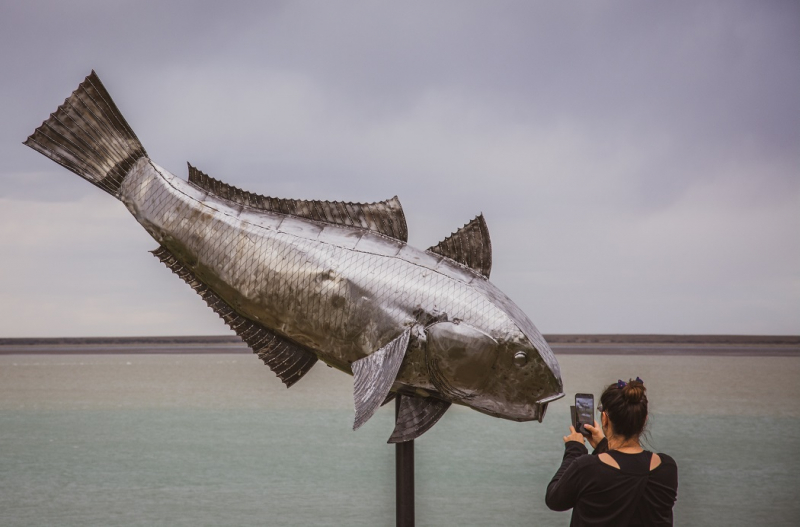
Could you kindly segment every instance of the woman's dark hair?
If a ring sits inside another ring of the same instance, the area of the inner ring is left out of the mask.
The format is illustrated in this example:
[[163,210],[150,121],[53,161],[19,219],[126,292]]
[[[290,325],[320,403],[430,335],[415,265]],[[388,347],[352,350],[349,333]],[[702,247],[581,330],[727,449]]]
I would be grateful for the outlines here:
[[619,435],[627,439],[642,434],[648,413],[648,402],[645,388],[642,382],[638,380],[633,380],[620,388],[620,383],[614,383],[607,387],[601,396],[600,400],[603,410],[611,421],[615,435]]

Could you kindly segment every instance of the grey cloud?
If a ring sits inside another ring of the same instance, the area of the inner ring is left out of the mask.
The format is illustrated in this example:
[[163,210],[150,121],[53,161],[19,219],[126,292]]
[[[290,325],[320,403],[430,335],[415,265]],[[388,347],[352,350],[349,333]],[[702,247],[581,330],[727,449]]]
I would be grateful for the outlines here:
[[[165,287],[174,279],[141,253],[152,244],[122,209],[112,223],[123,231],[97,230],[97,217],[106,213],[102,193],[19,143],[69,94],[92,67],[96,69],[154,160],[184,178],[186,160],[217,177],[253,191],[279,196],[370,201],[399,195],[406,209],[413,245],[430,246],[483,210],[492,233],[496,264],[492,279],[512,295],[544,331],[790,333],[799,331],[800,189],[800,109],[795,101],[800,88],[800,7],[794,2],[594,2],[590,4],[503,2],[118,2],[25,2],[5,6],[0,20],[2,123],[0,127],[0,217],[4,247],[0,267],[15,270],[0,282],[0,298],[7,302],[52,303],[49,317],[70,307],[56,278],[44,290],[37,275],[56,271],[46,261],[61,260],[59,280],[74,279],[97,304],[112,302],[119,321],[98,329],[85,322],[98,310],[85,298],[70,320],[48,331],[86,333],[207,332],[209,318],[196,323],[196,299]],[[108,266],[87,271],[80,252],[96,245],[108,253]],[[23,325],[12,309],[0,327],[0,334],[40,331]],[[55,246],[45,232],[58,220],[56,210],[71,215]],[[25,210],[52,211],[45,222],[26,227]],[[157,306],[142,292],[157,289]]]

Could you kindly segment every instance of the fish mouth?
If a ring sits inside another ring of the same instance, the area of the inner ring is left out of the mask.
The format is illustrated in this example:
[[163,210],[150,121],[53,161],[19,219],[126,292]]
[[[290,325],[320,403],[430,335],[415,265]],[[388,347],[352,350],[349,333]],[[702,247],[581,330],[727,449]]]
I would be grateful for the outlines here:
[[562,398],[566,395],[562,392],[556,394],[540,399],[536,401],[536,404],[546,404]]
[[562,392],[543,398],[539,400],[535,403],[536,413],[535,419],[540,423],[542,423],[549,404],[551,402],[561,398],[566,394]]

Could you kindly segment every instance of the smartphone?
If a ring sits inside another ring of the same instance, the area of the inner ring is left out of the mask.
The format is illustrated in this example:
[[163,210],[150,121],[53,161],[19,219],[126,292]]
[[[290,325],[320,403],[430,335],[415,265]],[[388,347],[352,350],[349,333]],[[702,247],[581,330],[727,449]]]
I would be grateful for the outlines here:
[[587,437],[591,436],[590,432],[584,428],[584,424],[594,425],[594,401],[593,394],[587,394],[579,393],[575,395],[575,410],[574,425],[575,429]]

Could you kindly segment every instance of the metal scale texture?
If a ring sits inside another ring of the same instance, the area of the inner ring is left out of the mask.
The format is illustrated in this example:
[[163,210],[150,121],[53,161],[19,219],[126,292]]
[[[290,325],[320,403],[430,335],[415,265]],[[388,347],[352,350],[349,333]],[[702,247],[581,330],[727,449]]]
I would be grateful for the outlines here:
[[160,245],[153,253],[193,288],[289,387],[299,380],[318,360],[354,376],[355,429],[368,420],[378,407],[399,393],[403,394],[391,443],[412,440],[428,430],[454,402],[493,416],[520,421],[542,420],[548,402],[563,396],[559,366],[544,338],[525,314],[487,279],[491,269],[491,246],[484,218],[480,215],[436,246],[423,251],[407,245],[406,221],[398,198],[372,204],[277,199],[246,192],[217,180],[189,165],[189,181],[178,178],[152,162],[93,71],[64,103],[25,143],[119,199]]

